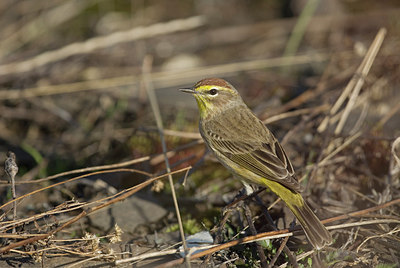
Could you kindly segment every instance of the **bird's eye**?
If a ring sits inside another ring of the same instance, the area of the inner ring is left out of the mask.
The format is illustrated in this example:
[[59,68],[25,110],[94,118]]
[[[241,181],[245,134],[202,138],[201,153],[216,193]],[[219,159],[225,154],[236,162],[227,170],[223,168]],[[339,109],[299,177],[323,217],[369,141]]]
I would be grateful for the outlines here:
[[209,90],[208,94],[209,92],[209,94],[214,96],[217,95],[218,92],[217,89],[213,88],[210,90]]

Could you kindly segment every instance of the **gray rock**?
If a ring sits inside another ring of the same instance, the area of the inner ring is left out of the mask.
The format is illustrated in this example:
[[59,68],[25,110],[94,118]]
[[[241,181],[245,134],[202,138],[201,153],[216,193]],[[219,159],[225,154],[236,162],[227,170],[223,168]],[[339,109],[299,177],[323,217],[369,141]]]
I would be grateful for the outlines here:
[[167,210],[156,203],[156,201],[149,198],[145,199],[134,195],[125,200],[112,205],[96,213],[89,215],[89,218],[93,226],[97,227],[105,231],[111,230],[116,223],[125,232],[132,232],[139,225],[158,221],[167,214]]

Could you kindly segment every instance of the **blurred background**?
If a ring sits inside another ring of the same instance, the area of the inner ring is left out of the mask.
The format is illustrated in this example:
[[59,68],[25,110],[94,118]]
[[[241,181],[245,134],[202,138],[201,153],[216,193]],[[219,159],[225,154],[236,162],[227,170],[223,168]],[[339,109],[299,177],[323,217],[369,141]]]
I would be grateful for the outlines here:
[[[262,119],[293,110],[333,104],[357,69],[380,28],[385,27],[387,32],[383,45],[366,80],[365,88],[369,88],[367,106],[359,105],[342,132],[345,137],[351,134],[360,114],[364,117],[360,129],[368,136],[372,127],[399,103],[400,57],[400,2],[396,0],[311,0],[227,1],[209,0],[203,1],[77,0],[29,1],[1,0],[0,6],[0,162],[4,163],[8,149],[16,153],[19,171],[17,180],[33,180],[57,173],[84,167],[118,163],[148,155],[150,159],[132,167],[153,174],[165,173],[164,159],[153,113],[149,104],[145,86],[148,80],[155,91],[161,110],[172,169],[194,165],[186,187],[179,186],[180,175],[175,177],[184,217],[190,233],[213,226],[222,206],[236,194],[241,185],[209,155],[205,155],[205,147],[198,140],[198,111],[193,98],[179,92],[178,88],[189,87],[204,77],[224,77],[236,87],[252,110]],[[72,198],[87,200],[98,198],[98,189],[92,185],[98,178],[114,189],[122,189],[142,182],[145,176],[116,174],[101,176],[30,197],[29,206],[23,202],[20,212],[26,215],[45,210]],[[319,107],[320,117],[311,114],[306,128],[287,138],[284,145],[298,172],[304,174],[303,164],[316,159],[309,148],[321,148],[323,138],[316,130],[328,108]],[[131,237],[142,237],[167,227],[175,221],[167,185],[160,193],[149,189],[140,194],[147,200],[160,211],[144,217],[143,225],[125,226]],[[375,134],[381,138],[359,144],[358,150],[363,156],[377,148],[383,156],[369,165],[373,174],[387,174],[390,151],[389,143],[400,132],[399,116],[392,116]],[[270,123],[270,127],[280,141],[300,121],[301,116]],[[2,204],[11,198],[4,172],[0,169]],[[95,218],[87,222],[87,228],[101,232],[111,229]],[[44,185],[23,184],[16,188],[20,196]],[[317,184],[308,194],[323,195],[327,184]],[[314,88],[313,94],[293,104],[291,100]],[[361,192],[376,183],[378,192],[386,188],[376,182],[363,184]],[[354,198],[346,197],[348,210],[357,209]],[[334,195],[342,202],[340,189],[334,188]],[[341,209],[332,209],[323,216],[331,215]]]

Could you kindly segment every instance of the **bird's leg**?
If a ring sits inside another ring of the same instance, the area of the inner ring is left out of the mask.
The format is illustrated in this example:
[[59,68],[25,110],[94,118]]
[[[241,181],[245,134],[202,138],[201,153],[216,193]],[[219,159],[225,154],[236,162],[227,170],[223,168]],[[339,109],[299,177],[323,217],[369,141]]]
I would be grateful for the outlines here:
[[[238,209],[240,203],[238,203],[248,197],[246,196],[248,195],[242,195],[244,194],[240,191],[233,199],[230,203],[223,208],[221,212],[222,218],[217,226],[216,226],[211,230],[209,231],[212,233],[216,233],[214,242],[217,244],[222,242],[223,240],[223,233],[225,229],[226,222],[227,222],[232,212]],[[212,255],[208,255],[203,263],[207,263],[209,262]]]
[[[247,187],[244,187],[233,199],[233,201],[223,208],[222,211],[223,218],[220,222],[219,226],[218,227],[216,238],[216,243],[221,242],[222,240],[222,233],[224,229],[224,227],[232,211],[236,210],[239,203],[244,200],[248,198],[250,198],[257,195],[261,192],[265,190],[265,188],[261,188],[256,191],[252,191],[249,195],[245,194],[249,191]],[[212,232],[216,232],[215,231],[216,228],[213,228]]]
[[[263,213],[271,227],[276,231],[278,229],[269,213],[267,208],[263,203],[261,199],[257,194],[255,197],[255,199],[258,205],[260,205],[261,209],[262,209]],[[294,268],[298,268],[298,264],[296,258],[287,246],[287,244],[286,246],[287,241],[288,240],[282,242],[282,244],[284,244],[283,250],[287,255]]]
[[[251,212],[249,206],[249,200],[245,200],[244,203],[243,208],[244,206],[244,213],[248,222],[250,231],[251,231],[252,235],[257,235],[257,232],[254,225],[252,218]],[[262,247],[259,243],[256,242],[255,245],[260,258],[261,266],[261,267],[266,268],[267,266],[267,260],[264,251]]]
[[215,243],[219,243],[223,241],[223,233],[225,229],[225,225],[233,211],[237,210],[241,201],[248,197],[248,196],[244,194],[241,190],[233,199],[230,203],[223,208],[221,212],[222,216],[222,220],[219,222],[218,226],[214,227],[211,231],[212,232],[216,232]]
[[266,219],[269,224],[273,229],[274,230],[278,230],[277,227],[269,213],[267,208],[264,205],[260,197],[258,196],[259,195],[255,196],[256,203],[261,207],[263,214],[264,215]]

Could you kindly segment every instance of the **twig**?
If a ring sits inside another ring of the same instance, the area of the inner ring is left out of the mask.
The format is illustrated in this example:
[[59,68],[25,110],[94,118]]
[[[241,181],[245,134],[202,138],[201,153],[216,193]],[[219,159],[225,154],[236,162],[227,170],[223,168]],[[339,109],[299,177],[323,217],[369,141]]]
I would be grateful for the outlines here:
[[[273,231],[266,233],[261,233],[254,236],[250,236],[235,240],[216,246],[204,251],[191,255],[190,258],[191,260],[199,258],[209,254],[237,245],[241,244],[254,243],[252,242],[268,239],[275,239],[294,235],[287,229],[278,231]],[[157,266],[157,268],[176,267],[176,265],[183,263],[184,257],[180,259],[176,260]]]
[[298,109],[294,111],[287,112],[278,114],[270,117],[264,120],[263,121],[264,124],[269,124],[273,122],[288,118],[306,114],[320,112],[326,111],[329,108],[328,105],[324,104],[316,107]]
[[[334,57],[332,56],[328,65],[321,76],[316,88],[309,89],[303,92],[303,93],[277,108],[273,114],[279,114],[293,109],[300,106],[302,104],[311,100],[315,99],[319,96],[328,88],[345,80],[352,72],[351,68],[345,70],[334,76],[331,80],[327,80],[330,73],[333,65],[333,61]],[[263,113],[259,118],[265,118],[269,116],[269,114]],[[335,53],[334,56],[342,57]]]
[[[2,232],[6,232],[8,227],[16,226],[20,225],[38,220],[46,216],[54,215],[71,211],[78,209],[85,206],[90,204],[84,203],[75,203],[71,204],[68,204],[64,207],[59,206],[52,210],[37,214],[27,218],[21,219],[16,221],[6,222],[2,222],[1,224],[0,231]],[[0,237],[8,237],[8,234],[1,234]],[[34,236],[37,234],[30,234],[27,236]],[[22,237],[26,236],[28,235],[22,235]]]
[[2,40],[0,47],[1,54],[1,58],[3,58],[32,40],[33,40],[44,33],[47,33],[64,22],[69,20],[75,16],[79,14],[90,5],[94,4],[94,1],[85,1],[76,0],[72,1],[65,1],[46,12],[41,12],[39,16],[36,17],[21,27],[20,27],[8,37]]
[[[236,240],[223,244],[208,246],[197,247],[196,249],[209,249],[207,253],[201,254],[202,252],[199,253],[199,255],[193,255],[191,259],[198,258],[207,254],[209,254],[228,247],[242,243],[251,243],[255,241],[283,237],[285,237],[285,239],[291,235],[290,233],[285,233],[288,229],[275,232],[262,233],[265,235],[259,234],[255,236],[251,236],[241,239]],[[361,222],[356,222],[341,224],[336,225],[327,227],[329,230],[346,228],[359,226],[364,225],[378,224],[385,223],[400,223],[400,220],[396,219],[380,219],[376,220],[373,220]],[[164,251],[155,253],[145,254],[122,260],[116,261],[117,264],[137,260],[141,260],[152,257],[161,256],[169,254],[175,254],[178,252],[175,250]],[[400,202],[400,198],[397,202],[391,202],[366,210],[351,213],[351,215],[356,215],[360,216],[370,212],[374,210],[378,210],[395,204]],[[182,262],[183,258],[175,261],[166,263],[158,267],[171,267],[178,264]],[[297,256],[297,261],[302,259],[308,256],[314,252],[314,250],[309,252],[305,255],[301,255]],[[276,235],[277,233],[284,233],[280,234]]]
[[153,182],[157,180],[173,174],[185,171],[191,168],[188,167],[166,174],[152,178],[140,184],[133,187],[127,192],[116,198],[107,202],[86,210],[82,212],[62,225],[48,233],[33,237],[20,241],[16,242],[4,247],[0,248],[0,254],[8,251],[15,248],[35,242],[41,240],[45,239],[64,229],[68,226],[82,218],[87,215],[96,211],[112,204],[120,201],[126,198],[140,190],[149,185]]
[[[218,245],[208,250],[203,251],[198,253],[191,256],[191,260],[228,248],[242,243],[248,243],[260,240],[270,239],[277,238],[285,237],[293,235],[288,228],[283,230],[261,233],[254,236],[249,236],[239,239],[231,241],[221,245]],[[354,212],[323,220],[321,222],[325,224],[328,223],[353,217],[361,216],[369,213],[375,211],[388,207],[395,205],[400,204],[400,199],[396,199],[378,206],[372,207],[367,209]],[[176,260],[157,266],[159,268],[174,267],[179,264],[183,263],[183,258]],[[364,223],[356,222],[358,223],[352,223],[345,225],[328,226],[327,229],[335,229],[339,228],[356,226]],[[388,222],[388,220],[377,220],[373,221],[364,222],[367,224],[371,224],[382,223],[383,221]],[[299,230],[302,228],[298,225],[292,229],[295,230]],[[307,256],[314,252],[314,250],[309,252]],[[393,221],[399,222],[399,220],[395,220]],[[300,260],[298,255],[297,260]]]
[[[151,70],[152,62],[152,57],[146,56],[143,62],[143,80],[144,84],[150,103],[156,122],[159,133],[163,151],[167,173],[171,172],[169,161],[167,155],[167,149],[165,139],[163,132],[164,127],[163,126],[161,115],[157,100],[152,83],[150,74]],[[188,249],[185,236],[178,203],[175,191],[174,183],[171,175],[168,175],[169,185],[170,183],[171,192],[178,222],[179,229],[186,258],[188,258],[186,265],[189,268],[191,267],[188,253]]]
[[[200,67],[187,70],[177,70],[151,73],[152,82],[156,88],[162,88],[180,85],[190,83],[194,80],[209,76],[234,74],[241,71],[248,71],[267,68],[278,67],[284,65],[282,57],[277,58],[253,60],[219,65]],[[19,90],[0,90],[0,100],[19,99],[70,93],[85,91],[102,90],[111,90],[115,91],[116,87],[126,88],[127,87],[132,88],[132,85],[138,85],[141,80],[141,75],[127,76],[85,81],[66,84],[45,86],[30,88]],[[291,57],[291,65],[304,64],[312,62],[321,62],[326,61],[328,57],[328,53],[321,53],[310,55],[299,55]],[[345,54],[349,52],[342,52]]]
[[362,193],[356,190],[351,187],[348,187],[347,190],[350,190],[348,191],[352,192],[358,196],[359,196],[364,200],[366,200],[374,204],[374,205],[378,205],[379,203],[371,198],[370,198]]
[[351,95],[340,120],[334,132],[337,136],[341,132],[348,117],[355,103],[361,89],[365,81],[365,77],[366,77],[379,50],[381,46],[387,31],[385,28],[381,28],[376,36],[359,68],[355,74],[352,79],[356,81]]
[[[119,265],[125,263],[134,261],[138,261],[150,258],[163,256],[168,255],[177,254],[179,250],[175,249],[171,249],[169,250],[165,250],[154,252],[147,253],[136,256],[131,257],[118,260],[115,261],[115,265]],[[197,249],[201,249],[201,247],[199,248],[196,247],[196,251]]]
[[349,114],[353,106],[361,88],[364,83],[364,80],[381,45],[384,37],[386,33],[386,29],[381,28],[370,47],[367,54],[349,82],[344,90],[335,103],[332,107],[329,113],[320,124],[317,130],[321,133],[324,132],[329,124],[329,119],[338,112],[340,108],[343,104],[346,99],[350,94],[353,90],[353,92],[338,124],[335,131],[335,135],[340,133]]
[[321,222],[325,224],[328,223],[340,220],[343,220],[351,217],[355,217],[364,215],[381,209],[395,205],[400,204],[400,198],[399,198],[383,204],[366,209],[338,216],[323,220]]
[[280,246],[274,256],[270,263],[268,264],[268,268],[272,268],[274,265],[277,259],[286,245],[287,241],[288,241],[289,237],[285,237],[282,242]]
[[332,152],[321,160],[317,165],[318,166],[322,166],[334,156],[344,149],[361,136],[362,132],[358,132],[347,139],[344,143],[339,146]]
[[[40,179],[32,181],[27,181],[17,182],[17,184],[26,184],[37,183],[54,179],[65,176],[74,174],[87,172],[92,171],[103,170],[119,168],[139,163],[152,159],[151,158],[150,156],[147,156],[139,158],[128,161],[115,164],[106,165],[89,167],[87,168],[78,169],[60,173]],[[140,170],[136,170],[136,172],[150,177],[152,174]],[[5,182],[0,181],[0,184],[3,184]]]
[[371,236],[367,238],[357,247],[356,252],[358,253],[361,248],[366,242],[370,240],[370,239],[383,237],[394,234],[395,233],[400,232],[400,227],[399,229],[398,227],[386,233],[378,235]]
[[164,129],[164,135],[172,136],[177,137],[191,139],[201,139],[201,135],[197,132],[188,132],[172,130],[168,129]]
[[95,37],[84,42],[79,42],[67,45],[57,50],[46,52],[35,57],[21,62],[12,63],[0,65],[0,76],[5,75],[26,72],[53,62],[59,61],[72,56],[85,53],[89,53],[100,48],[106,48],[118,44],[165,34],[189,30],[200,27],[206,23],[202,16],[195,16],[185,19],[179,19],[164,23],[159,23],[144,27],[138,27],[125,31],[115,32],[106,36]]
[[[10,178],[12,195],[13,209],[13,220],[16,220],[17,214],[16,192],[15,185],[15,177],[18,172],[18,167],[16,163],[16,157],[14,153],[10,151],[7,153],[7,157],[5,161],[5,171],[9,178]],[[16,233],[15,226],[12,231],[12,233]]]
[[[33,191],[29,193],[19,197],[14,200],[17,201],[24,198],[32,195],[45,190],[64,184],[72,181],[80,179],[86,177],[101,174],[107,173],[124,172],[129,172],[136,173],[137,171],[138,170],[128,169],[114,169],[116,170],[111,170],[101,171],[85,174],[80,176],[69,179],[65,181],[60,182],[41,188]],[[0,206],[0,209],[8,205],[12,202],[14,202],[15,201],[10,201]]]
[[365,225],[370,225],[375,224],[373,225],[387,223],[387,224],[392,223],[396,223],[400,224],[400,219],[377,219],[375,220],[363,221],[348,223],[341,224],[325,227],[329,230],[332,230],[345,228],[354,227]]

